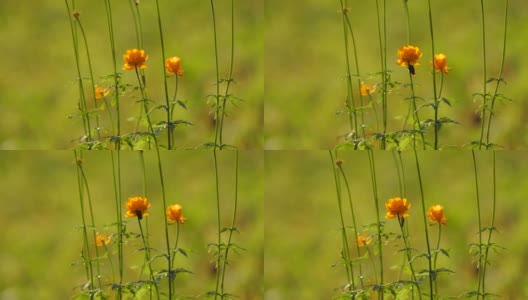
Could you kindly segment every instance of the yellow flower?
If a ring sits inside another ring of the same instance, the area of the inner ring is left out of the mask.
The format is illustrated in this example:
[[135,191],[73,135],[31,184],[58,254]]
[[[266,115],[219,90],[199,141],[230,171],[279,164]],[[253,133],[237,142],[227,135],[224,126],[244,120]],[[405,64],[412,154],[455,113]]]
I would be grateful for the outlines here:
[[106,96],[110,93],[110,89],[106,89],[103,87],[101,87],[95,86],[95,97],[96,99],[100,99]]
[[182,206],[178,204],[173,204],[175,205],[170,205],[167,209],[166,215],[169,221],[169,223],[173,224],[177,222],[183,225],[186,219],[186,218],[183,217],[182,210]]
[[145,64],[146,60],[148,60],[148,55],[145,55],[145,54],[144,50],[133,49],[131,50],[127,50],[125,55],[124,53],[123,58],[125,62],[125,63],[123,67],[124,70],[133,70],[137,68],[148,68]]
[[[441,53],[439,54],[435,54],[434,57],[434,68],[436,72],[442,72],[447,75],[449,71],[449,69],[447,66],[446,59],[446,55]],[[433,62],[431,60],[430,65],[431,66],[433,66]]]
[[129,198],[126,204],[127,211],[125,215],[125,216],[130,218],[137,217],[141,220],[143,216],[148,216],[149,214],[147,211],[151,204],[148,202],[146,198],[142,197],[132,197],[130,198]]
[[388,200],[389,201],[385,204],[386,210],[387,208],[386,218],[395,218],[406,217],[410,215],[407,211],[410,207],[411,205],[407,201],[405,198],[395,197],[397,198],[392,198]]
[[111,242],[111,238],[109,235],[108,237],[104,234],[99,234],[97,231],[96,236],[96,245],[99,247],[101,247],[105,245],[109,244],[110,240]]
[[406,45],[408,46],[403,46],[399,49],[397,53],[399,58],[397,62],[398,65],[406,67],[409,66],[420,65],[419,61],[418,61],[422,56],[423,55],[420,51],[418,47],[415,47],[411,45]]
[[367,96],[375,92],[376,88],[370,84],[361,82],[361,87],[360,88],[362,97],[363,96]]
[[441,205],[434,205],[429,208],[427,215],[430,220],[434,223],[440,222],[441,224],[445,225],[447,220],[444,215],[444,207]]
[[356,239],[357,244],[359,247],[363,247],[367,245],[371,242],[372,238],[365,233],[361,235],[359,234],[357,234],[357,241]]
[[179,57],[175,56],[166,59],[165,67],[167,72],[168,72],[169,76],[176,74],[180,77],[182,77],[184,72],[181,68],[180,63],[181,65],[181,60]]

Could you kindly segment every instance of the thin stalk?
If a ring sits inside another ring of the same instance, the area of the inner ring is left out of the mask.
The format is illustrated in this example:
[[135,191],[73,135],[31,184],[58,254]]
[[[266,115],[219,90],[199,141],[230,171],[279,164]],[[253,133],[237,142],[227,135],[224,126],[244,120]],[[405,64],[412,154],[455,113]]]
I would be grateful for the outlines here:
[[377,185],[376,172],[375,162],[374,158],[374,154],[372,150],[367,150],[369,161],[369,165],[371,176],[372,188],[373,192],[376,215],[377,224],[378,244],[379,260],[380,270],[380,277],[379,286],[381,287],[378,291],[378,300],[384,299],[384,287],[383,289],[384,281],[384,277],[383,256],[382,247],[383,243],[382,238],[382,227],[380,219],[379,201]]
[[[219,143],[218,145],[220,134],[220,128],[219,123],[221,114],[220,107],[220,90],[219,83],[220,85],[219,66],[218,51],[217,36],[216,21],[214,4],[214,0],[210,0],[212,15],[213,28],[214,46],[215,59],[216,79],[216,83],[215,106],[215,138],[214,147],[215,149],[219,147]],[[220,145],[220,148],[222,148],[222,145]]]
[[[411,253],[411,249],[410,244],[407,237],[407,231],[405,230],[404,217],[398,215],[398,219],[399,225],[404,243],[406,258],[407,256],[407,263],[411,271],[411,276],[413,283],[417,288],[418,295],[419,299],[422,299],[421,291],[412,262],[413,261]],[[414,300],[414,290],[412,293],[412,297]]]
[[109,0],[105,0],[105,5],[107,21],[110,42],[111,50],[111,54],[113,66],[113,70],[114,84],[115,91],[114,91],[116,103],[116,113],[117,131],[115,139],[115,149],[120,151],[121,143],[120,107],[119,81],[119,75],[117,72],[117,66],[115,44],[112,13],[111,5]]
[[[357,236],[358,232],[358,229],[355,216],[355,213],[352,201],[352,197],[350,187],[345,173],[342,167],[342,165],[339,165],[338,168],[343,179],[344,180],[350,207],[353,224],[356,236]],[[360,275],[359,276],[362,289],[363,287],[364,289],[363,276],[362,267],[360,263],[359,265],[359,271]],[[360,255],[360,247],[356,242],[356,247],[358,258]]]
[[235,228],[235,223],[237,214],[238,200],[238,183],[239,161],[239,153],[236,149],[235,168],[235,188],[234,203],[233,214],[226,248],[224,254],[222,271],[220,289],[220,293],[224,296],[224,286],[225,274],[227,267],[229,250],[230,250],[233,233],[236,229]]
[[[411,103],[413,114],[413,131],[419,130],[418,131],[422,139],[423,149],[424,151],[425,149],[426,143],[425,139],[424,134],[421,127],[421,123],[419,119],[418,111],[416,103],[416,99],[414,87],[413,76],[410,71],[409,73],[411,90]],[[415,132],[413,132],[413,146],[415,151],[416,149],[416,139]]]
[[[79,27],[85,46],[87,61],[89,70],[90,78],[92,85],[92,93],[94,108],[96,110],[97,106],[95,91],[95,87],[94,85],[95,83],[92,66],[88,43],[84,29],[81,22],[80,22],[79,18],[76,18],[77,23]],[[96,129],[98,141],[101,139],[100,132],[99,117],[97,112],[95,115],[96,127]]]
[[338,204],[341,226],[341,231],[343,246],[342,252],[342,256],[345,262],[345,268],[347,276],[348,281],[347,286],[350,292],[355,291],[354,275],[353,268],[351,264],[349,246],[344,219],[342,205],[341,188],[340,184],[339,175],[335,167],[335,160],[331,150],[329,150],[330,159],[333,169],[336,189]]
[[[177,101],[177,95],[178,89],[179,77],[176,73],[175,76],[175,87],[173,101],[174,104],[169,108],[168,108],[170,111],[170,119],[173,120],[174,118],[174,116],[173,116],[176,105],[175,104]],[[170,130],[174,130],[173,124],[168,124],[169,131]],[[175,143],[174,138],[174,134],[171,135],[172,141],[172,145],[176,144]]]
[[72,11],[69,4],[68,5],[68,0],[65,0],[69,18],[73,44],[77,75],[79,84],[79,101],[78,105],[81,113],[83,123],[83,127],[85,135],[90,150],[92,146],[91,126],[89,116],[87,108],[86,99],[84,90],[84,86],[81,73],[79,58],[78,39],[75,25],[72,18]]
[[[176,250],[177,252],[178,247],[180,232],[180,224],[181,223],[177,222],[177,227],[176,238],[174,246],[174,254],[171,259],[171,264],[173,270],[174,268],[174,263],[176,255]],[[172,294],[175,294],[175,287],[174,283],[175,275],[172,279],[173,282],[172,287]]]
[[[436,272],[437,268],[437,263],[438,253],[440,250],[441,231],[442,226],[441,222],[438,222],[438,237],[436,245],[436,250],[434,256],[433,270]],[[436,279],[436,277],[434,283],[435,294],[438,296],[438,287]]]
[[[213,149],[213,153],[215,174],[215,183],[216,199],[217,221],[217,241],[216,266],[217,270],[216,274],[216,278],[215,295],[214,299],[216,300],[219,295],[220,276],[221,274],[220,269],[219,271],[221,260],[221,242],[222,244],[221,235],[221,224],[220,201],[220,192],[219,181],[218,162],[216,150],[216,145]],[[220,295],[222,300],[223,296],[224,295]]]
[[[148,106],[148,100],[147,98],[145,86],[143,84],[142,80],[140,79],[140,75],[138,71],[137,67],[135,67],[135,71],[137,79],[140,89],[142,97],[143,106],[144,112],[146,116],[148,124],[148,131],[149,133],[156,141],[155,143],[157,143],[157,139],[156,140],[155,136],[152,124],[150,117],[150,114]],[[150,138],[148,144],[150,149]]]
[[110,151],[111,158],[112,164],[113,184],[114,188],[114,199],[116,207],[117,222],[118,248],[118,252],[119,282],[117,292],[117,299],[122,299],[123,276],[124,268],[123,243],[123,222],[122,218],[121,197],[121,168],[120,151],[116,151],[117,155],[117,168],[116,165],[116,160],[114,157],[114,151]]
[[410,21],[410,17],[408,4],[408,0],[404,0],[405,13],[406,17],[407,33],[407,45],[411,45],[410,38],[411,33],[410,35],[411,28]]
[[137,0],[130,0],[129,2],[131,11],[133,15],[134,26],[135,30],[137,46],[138,49],[143,49],[142,38],[142,27],[139,8],[139,1]]
[[[143,150],[139,150],[140,165],[142,176],[142,193],[143,197],[147,198],[147,186],[146,182],[147,180],[145,163],[144,156],[144,152]],[[148,218],[145,218],[145,226],[146,236],[150,236],[149,233],[149,225]],[[150,260],[148,260],[144,262],[139,275],[141,277],[147,264],[148,264],[150,268]],[[149,241],[147,238],[145,247],[150,249]],[[152,294],[148,295],[152,298]],[[150,293],[152,293],[152,289],[151,291],[150,289]],[[138,282],[140,279],[139,277]]]
[[90,299],[93,299],[94,282],[94,278],[92,262],[89,244],[88,240],[87,225],[84,208],[84,187],[81,173],[80,168],[80,164],[82,163],[81,158],[77,155],[77,151],[74,152],[75,159],[77,163],[77,176],[79,197],[80,203],[83,235],[83,244],[82,255],[87,275],[87,279],[89,283]]
[[486,47],[485,24],[484,1],[485,0],[481,0],[481,5],[482,27],[482,38],[483,60],[483,101],[481,115],[481,131],[478,150],[482,150],[482,145],[484,134],[487,105],[487,71],[486,60],[487,62],[486,55]]
[[141,218],[139,215],[137,218],[140,231],[144,247],[145,253],[145,257],[149,270],[149,276],[151,281],[151,285],[154,285],[155,291],[156,291],[157,299],[161,299],[160,298],[158,287],[155,281],[154,275],[151,264],[150,253],[150,249],[146,241],[146,240],[141,223]]
[[[86,190],[86,195],[88,202],[89,214],[91,223],[90,225],[92,229],[96,228],[95,227],[95,222],[93,208],[91,195],[88,182],[82,166],[82,162],[77,164],[78,165],[78,169],[80,173],[82,181]],[[97,277],[100,289],[101,287],[102,289],[102,284],[100,276],[101,274],[99,260],[97,260],[96,266],[98,275]],[[92,230],[92,236],[94,241],[96,241],[96,231]],[[99,258],[99,252],[98,247],[95,247],[96,257]]]
[[[436,73],[433,65],[433,83],[434,105],[434,150],[438,150],[438,132],[440,128],[438,122],[438,115],[439,101],[437,96]],[[432,13],[431,4],[431,0],[428,0],[428,7],[430,31],[431,41],[431,49],[433,61],[434,61],[435,50],[434,35],[433,26]]]
[[472,150],[473,168],[474,168],[475,180],[476,195],[478,224],[479,239],[478,252],[478,277],[477,296],[477,300],[480,298],[481,294],[480,290],[482,285],[483,271],[482,273],[483,268],[482,253],[482,228],[481,219],[480,200],[479,189],[478,178],[478,174],[476,161],[475,152],[476,151]]
[[169,96],[168,89],[167,76],[167,72],[165,66],[165,58],[166,58],[165,54],[164,39],[162,27],[161,15],[160,11],[159,0],[156,0],[156,5],[158,22],[158,26],[161,42],[161,47],[162,57],[161,61],[164,74],[163,79],[164,77],[164,86],[165,100],[166,110],[168,134],[167,140],[168,144],[168,148],[169,150],[173,148],[172,139],[172,133],[173,135],[172,126],[173,126],[171,118],[170,109]]
[[343,0],[340,0],[341,8],[342,12],[343,32],[344,36],[345,54],[346,60],[347,78],[347,93],[346,104],[348,111],[348,116],[350,129],[353,133],[353,137],[354,149],[357,150],[357,135],[359,134],[358,130],[357,117],[357,113],[355,105],[354,95],[353,90],[351,69],[350,65],[349,50],[347,19],[346,12],[347,14],[347,9]]
[[220,145],[223,145],[223,129],[225,117],[226,104],[227,100],[230,96],[229,92],[230,86],[233,80],[234,55],[234,46],[235,34],[234,27],[235,29],[234,22],[234,0],[231,0],[231,52],[230,59],[229,76],[227,80],[226,88],[225,93],[223,97],[222,110],[221,116],[220,123],[219,141]]
[[430,298],[432,300],[434,299],[433,282],[431,277],[433,272],[432,267],[431,250],[429,238],[428,227],[425,204],[425,200],[422,179],[419,162],[418,155],[416,149],[414,149],[414,153],[416,164],[417,172],[419,183],[421,200],[422,208],[422,213],[424,224],[425,237],[427,248],[428,272],[429,276]]
[[[385,150],[386,148],[387,119],[388,121],[387,112],[388,108],[387,101],[387,80],[386,57],[386,31],[385,29],[382,37],[382,33],[380,15],[379,0],[376,0],[377,23],[378,29],[378,35],[380,51],[380,59],[382,70],[382,104],[383,110],[382,114],[383,118],[383,134],[381,144],[381,150]],[[386,29],[386,13],[385,15],[386,0],[382,0],[384,1],[384,13],[383,17],[384,21],[383,27]]]
[[506,46],[507,36],[507,28],[508,14],[509,0],[506,0],[505,9],[504,33],[503,44],[502,55],[499,73],[496,83],[495,89],[492,96],[490,113],[488,119],[487,126],[486,145],[486,149],[489,149],[490,145],[490,132],[491,128],[492,118],[494,114],[494,110],[496,99],[498,95],[498,90],[500,83],[502,80],[503,72],[505,61]]
[[488,256],[491,243],[492,234],[495,229],[495,224],[496,202],[496,165],[495,150],[492,153],[492,165],[493,165],[492,169],[493,183],[492,182],[493,190],[493,196],[492,209],[491,224],[489,230],[484,256],[483,262],[482,277],[482,292],[484,298],[486,294],[485,287],[486,289],[486,274],[488,262]]

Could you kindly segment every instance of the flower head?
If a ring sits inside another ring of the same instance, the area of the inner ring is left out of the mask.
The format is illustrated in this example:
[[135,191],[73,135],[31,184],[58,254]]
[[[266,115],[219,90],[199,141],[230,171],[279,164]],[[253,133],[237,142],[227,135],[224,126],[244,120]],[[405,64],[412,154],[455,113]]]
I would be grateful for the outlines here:
[[406,217],[410,215],[407,211],[410,207],[411,205],[407,201],[405,198],[395,197],[397,198],[393,198],[389,199],[385,205],[387,212],[385,217],[388,218],[395,218]]
[[175,205],[170,205],[167,209],[166,215],[170,223],[173,224],[177,222],[183,225],[186,219],[186,218],[183,217],[182,210],[182,206],[178,204],[173,204]]
[[170,76],[176,74],[180,77],[182,77],[184,72],[181,68],[181,60],[178,56],[174,56],[166,59],[165,68],[169,75]]
[[[449,71],[449,69],[447,66],[446,59],[446,55],[441,53],[439,54],[435,54],[434,57],[434,68],[436,72],[442,72],[447,75]],[[433,61],[432,62],[431,60],[430,65],[433,66]]]
[[108,237],[104,234],[99,234],[97,231],[96,236],[96,245],[97,247],[101,247],[108,244],[111,240],[111,236],[108,236]]
[[339,167],[341,167],[343,165],[344,161],[345,160],[340,159],[336,159],[335,161],[335,165]]
[[428,218],[434,223],[440,222],[443,225],[445,225],[447,220],[444,215],[444,207],[441,205],[435,205],[430,207],[427,213]]
[[402,46],[398,51],[397,53],[399,58],[397,62],[398,65],[406,67],[410,66],[419,65],[420,65],[419,61],[418,60],[424,55],[420,52],[419,48],[411,45],[405,45],[407,46]]
[[126,205],[127,211],[125,215],[125,216],[130,218],[137,217],[141,220],[143,216],[148,216],[149,214],[147,211],[151,204],[148,202],[146,198],[142,197],[130,197],[127,202]]
[[148,55],[145,55],[145,54],[144,50],[133,49],[125,51],[127,52],[123,56],[123,60],[124,58],[125,63],[123,67],[124,70],[133,70],[137,68],[147,68],[147,65],[145,65],[146,60],[148,60]]
[[371,242],[372,238],[368,234],[364,233],[362,234],[357,234],[357,238],[356,240],[357,244],[359,247],[363,247],[367,245]]
[[110,89],[106,89],[103,87],[95,86],[95,97],[96,99],[100,99],[106,96],[110,93]]
[[376,87],[368,83],[363,83],[362,81],[360,89],[362,97],[363,96],[367,96],[375,92],[376,88]]

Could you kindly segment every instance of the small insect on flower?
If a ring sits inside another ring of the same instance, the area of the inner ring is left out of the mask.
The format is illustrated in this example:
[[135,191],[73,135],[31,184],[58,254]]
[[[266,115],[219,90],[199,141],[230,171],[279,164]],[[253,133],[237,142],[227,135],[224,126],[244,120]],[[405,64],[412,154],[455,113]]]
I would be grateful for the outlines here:
[[147,211],[151,204],[148,202],[146,198],[142,197],[130,197],[127,202],[126,205],[127,211],[125,215],[127,217],[132,218],[137,217],[140,221],[143,217],[144,216],[148,216],[149,214]]

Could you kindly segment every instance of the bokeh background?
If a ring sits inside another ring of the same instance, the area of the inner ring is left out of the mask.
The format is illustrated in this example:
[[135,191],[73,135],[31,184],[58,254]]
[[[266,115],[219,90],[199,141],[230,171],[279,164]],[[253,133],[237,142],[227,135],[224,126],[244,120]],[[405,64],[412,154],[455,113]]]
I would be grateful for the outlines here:
[[[292,1],[268,0],[266,4],[265,34],[266,84],[265,127],[266,149],[328,149],[343,141],[341,137],[349,132],[346,114],[335,115],[339,111],[343,111],[346,93],[343,27],[339,1],[327,1],[309,0],[299,3]],[[440,116],[450,117],[462,125],[448,125],[441,131],[440,144],[461,146],[477,139],[480,128],[480,124],[477,112],[480,101],[475,102],[472,95],[482,91],[482,45],[480,1],[468,1],[446,0],[442,1],[432,1],[435,42],[435,50],[446,54],[451,73],[445,78],[443,96],[452,100],[452,107],[441,107]],[[525,133],[525,122],[528,110],[526,79],[528,75],[528,59],[525,54],[526,43],[528,8],[526,1],[510,1],[506,60],[503,76],[507,83],[498,91],[514,101],[497,105],[491,140],[507,149],[525,149],[528,144],[528,137]],[[380,78],[368,75],[382,71],[380,65],[376,10],[376,1],[348,1],[350,21],[354,29],[362,79],[373,84],[380,83]],[[428,64],[431,59],[431,48],[428,18],[427,1],[408,1],[411,26],[411,43],[419,47],[424,54],[421,60],[422,65],[417,67],[415,79],[417,96],[428,98],[432,97],[432,77]],[[387,21],[387,64],[394,81],[405,83],[409,81],[407,69],[396,65],[397,50],[407,42],[407,27],[403,1],[386,1]],[[490,1],[485,3],[488,78],[498,76],[501,55],[504,18],[504,1]],[[404,99],[410,95],[409,89],[400,87],[393,90],[389,98],[389,132],[400,130],[408,105]],[[352,69],[356,71],[351,49]],[[367,118],[374,118],[371,111]]]
[[[28,299],[68,299],[79,293],[79,287],[86,283],[84,267],[79,263],[82,244],[81,217],[77,181],[75,159],[72,151],[5,151],[0,154],[0,166],[3,170],[0,186],[5,193],[2,200],[3,216],[0,220],[2,235],[0,244],[0,300]],[[188,249],[188,258],[179,255],[175,261],[178,266],[191,270],[195,274],[178,276],[176,282],[178,295],[197,296],[214,289],[215,275],[212,266],[212,254],[208,253],[207,244],[216,242],[216,204],[213,157],[212,152],[202,151],[162,153],[168,205],[176,202],[182,205],[184,216],[189,220],[181,227],[179,247]],[[263,157],[257,152],[240,152],[239,187],[239,201],[237,227],[240,233],[233,236],[233,242],[246,249],[237,254],[232,251],[226,277],[226,291],[235,294],[241,299],[262,299],[263,253],[264,222],[263,217]],[[97,230],[109,234],[115,233],[115,227],[109,226],[116,221],[111,161],[111,153],[91,152],[84,154],[84,167],[91,193]],[[151,247],[164,252],[165,243],[163,224],[165,209],[161,203],[161,190],[155,152],[145,152],[147,179],[147,196],[151,204],[149,222]],[[222,224],[230,226],[234,198],[235,152],[223,152],[217,154],[219,159]],[[122,191],[123,201],[132,196],[141,195],[143,190],[142,175],[139,152],[122,152]],[[137,250],[143,247],[140,241],[134,239],[125,244],[125,282],[138,280],[144,253]],[[124,218],[127,223],[127,231],[139,233],[136,220]],[[103,258],[102,267],[106,276],[110,276],[109,262]],[[170,226],[169,231],[174,242],[176,227]],[[153,269],[158,270],[164,268],[155,264]],[[108,247],[114,248],[115,238]]]
[[[0,110],[4,113],[0,123],[0,149],[67,149],[75,146],[79,137],[83,135],[80,117],[68,118],[77,114],[78,87],[75,81],[77,77],[71,33],[65,2],[48,0],[35,2],[8,0],[0,2],[0,42],[4,56],[0,78]],[[185,75],[179,82],[178,98],[187,101],[187,111],[176,109],[175,118],[190,121],[194,126],[176,128],[177,147],[191,148],[214,140],[214,126],[206,96],[215,93],[215,69],[212,21],[210,1],[160,1],[165,41],[166,56],[180,56]],[[263,98],[264,81],[263,62],[263,17],[263,0],[251,0],[235,2],[235,56],[234,77],[237,83],[230,88],[232,93],[243,100],[228,108],[229,117],[225,125],[224,142],[244,150],[262,148]],[[113,73],[110,45],[107,28],[104,1],[74,1],[88,38],[95,77],[98,84],[110,85],[109,81],[100,78]],[[144,47],[149,57],[146,75],[150,98],[158,103],[164,103],[163,82],[163,69],[155,1],[140,1]],[[137,47],[132,11],[130,5],[131,1],[112,1],[118,71],[123,73],[123,83],[138,85],[134,73],[122,71],[122,55],[126,50]],[[228,77],[230,38],[230,0],[215,1],[220,57],[220,77]],[[121,100],[123,133],[129,133],[134,129],[135,121],[129,119],[138,115],[137,92]],[[83,76],[89,75],[83,48],[81,48]],[[174,76],[169,81],[169,94],[173,94]],[[153,113],[153,120],[159,121],[163,114]],[[93,103],[92,97],[88,95],[87,102]],[[109,127],[108,122],[102,122],[103,126]],[[103,112],[104,119],[108,120],[107,114]]]
[[[292,299],[329,299],[339,294],[338,289],[346,283],[345,268],[332,266],[340,263],[341,243],[340,225],[332,163],[328,151],[267,151],[265,174],[265,218],[266,222],[265,239],[265,300]],[[449,249],[450,258],[439,256],[438,266],[454,270],[453,274],[439,276],[439,291],[441,296],[459,296],[476,288],[477,279],[468,244],[478,242],[478,230],[475,189],[472,157],[470,151],[445,152],[418,152],[420,161],[426,206],[444,204],[447,223],[442,230],[441,247]],[[499,295],[504,299],[524,299],[528,297],[526,268],[528,264],[528,239],[526,232],[528,224],[524,213],[527,209],[525,183],[528,179],[526,171],[528,164],[528,153],[507,151],[496,153],[497,195],[496,222],[497,231],[491,241],[506,249],[490,253],[490,263],[487,275],[487,291]],[[376,223],[376,217],[367,152],[340,152],[339,157],[344,160],[343,166],[350,185],[358,226]],[[407,198],[411,204],[410,215],[406,220],[409,226],[412,247],[425,252],[423,220],[421,213],[420,194],[413,152],[402,153]],[[386,232],[399,233],[398,221],[385,219],[385,201],[400,195],[397,173],[393,153],[378,151],[374,153],[376,167],[381,221],[386,223]],[[483,226],[489,226],[492,201],[492,153],[476,152],[480,191]],[[390,243],[384,250],[386,282],[396,280],[402,263],[401,244]],[[352,226],[344,184],[342,188],[346,224]],[[370,281],[373,276],[368,259],[364,263],[365,277]],[[431,226],[429,230],[434,248],[437,235],[437,226]],[[355,255],[354,234],[349,231],[349,241]],[[417,265],[422,264],[418,258]]]

